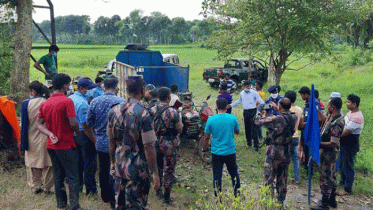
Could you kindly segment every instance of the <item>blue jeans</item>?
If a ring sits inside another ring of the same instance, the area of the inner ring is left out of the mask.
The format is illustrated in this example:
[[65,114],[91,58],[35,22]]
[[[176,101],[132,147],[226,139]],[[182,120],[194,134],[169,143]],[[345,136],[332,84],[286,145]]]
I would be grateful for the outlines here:
[[339,164],[341,176],[340,184],[344,186],[344,190],[349,193],[353,192],[352,191],[352,186],[354,181],[355,175],[355,168],[354,166],[356,155],[358,151],[358,146],[345,146],[341,145],[340,148],[340,159]]
[[293,166],[294,174],[294,179],[295,181],[299,181],[300,175],[300,171],[298,155],[297,151],[298,151],[299,138],[298,137],[296,138],[292,138],[291,148],[291,152],[293,152],[292,157]]
[[[234,189],[234,193],[236,196],[237,192],[237,191],[240,187],[240,180],[238,172],[238,169],[236,161],[236,155],[235,153],[230,155],[224,156],[211,154],[212,156],[213,179],[213,186],[215,190],[215,186],[220,193],[221,189],[221,185],[222,175],[223,165],[226,164],[227,169],[231,177],[232,183]],[[215,196],[217,196],[216,190],[215,192]]]

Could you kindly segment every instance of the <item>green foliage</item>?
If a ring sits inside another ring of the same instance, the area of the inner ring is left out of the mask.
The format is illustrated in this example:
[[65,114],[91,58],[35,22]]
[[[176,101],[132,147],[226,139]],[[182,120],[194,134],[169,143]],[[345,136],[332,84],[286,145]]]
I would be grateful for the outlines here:
[[351,0],[339,0],[345,4],[345,6],[341,14],[344,14],[338,18],[342,19],[341,20],[338,33],[346,40],[350,42],[355,48],[359,47],[363,48],[367,48],[368,42],[373,39],[373,27],[372,23],[373,17],[373,1],[359,0],[349,1]]
[[[278,53],[284,49],[290,54],[293,52],[306,53],[328,49],[326,36],[330,30],[333,19],[333,10],[326,8],[324,1],[282,0],[259,0],[225,1],[225,3],[216,3],[220,1],[210,1],[206,0],[204,5],[208,5],[205,12],[210,12],[219,17],[220,30],[216,32],[210,42],[210,47],[217,49],[229,48],[233,52],[238,50],[248,54],[253,53],[257,53],[261,51]],[[227,46],[222,46],[220,42],[221,39]]]
[[12,28],[10,24],[0,23],[0,40],[2,40],[2,42],[0,42],[0,95],[6,95],[9,93],[10,83],[9,85],[11,73],[12,67],[12,51],[10,45],[11,44]]
[[218,59],[227,59],[235,53],[239,52],[250,57],[260,57],[266,60],[269,65],[269,75],[268,79],[270,84],[279,84],[283,73],[288,67],[288,61],[290,56],[294,53],[305,56],[312,53],[327,53],[331,48],[329,41],[329,37],[332,33],[337,18],[336,14],[339,8],[339,4],[334,1],[332,5],[321,0],[243,0],[238,1],[232,0],[223,1],[205,0],[203,4],[204,14],[216,18],[219,24],[218,30],[214,31],[211,38],[205,43],[208,48],[218,50]]
[[258,190],[256,186],[248,185],[243,185],[240,189],[240,196],[235,197],[232,192],[223,192],[219,193],[217,198],[207,198],[203,195],[197,200],[195,205],[195,209],[203,209],[226,210],[244,210],[248,209],[269,210],[282,209],[282,205],[275,202],[275,199],[271,197],[271,192],[269,186],[265,187],[262,187]]
[[110,18],[102,16],[101,16],[95,21],[93,25],[94,29],[94,32],[99,35],[105,36],[110,35],[118,35],[119,31],[119,27],[115,24],[121,20],[121,19],[119,15],[115,15]]
[[[372,195],[373,181],[371,177],[373,172],[373,142],[371,138],[373,129],[373,122],[371,117],[373,113],[373,105],[369,101],[373,96],[373,61],[361,66],[352,66],[343,63],[348,59],[349,46],[343,45],[338,45],[331,55],[325,56],[315,63],[297,71],[286,71],[281,82],[282,94],[288,90],[298,91],[302,86],[314,84],[319,91],[322,102],[326,105],[331,92],[337,91],[341,93],[344,103],[349,94],[353,93],[361,96],[361,109],[365,117],[365,127],[361,136],[361,151],[357,154],[356,163],[357,177],[354,187],[356,194],[363,194]],[[214,98],[218,95],[217,90],[208,86],[202,79],[203,68],[207,67],[222,66],[224,62],[213,59],[217,52],[201,48],[196,45],[151,45],[148,49],[157,50],[163,53],[177,53],[183,66],[190,65],[189,84],[189,89],[193,94],[193,100],[198,104],[211,93],[212,97],[209,102],[213,109],[215,108]],[[73,77],[77,75],[88,76],[93,79],[99,70],[103,70],[105,65],[116,56],[119,51],[123,49],[122,45],[107,46],[99,45],[69,45],[61,44],[58,56],[59,71],[68,74]],[[263,177],[264,153],[264,147],[259,154],[249,149],[245,149],[246,141],[244,131],[236,137],[238,167],[244,171],[239,171],[241,180],[247,183],[260,183]],[[189,168],[180,163],[186,157],[182,156],[178,162],[176,172],[179,178],[189,175],[194,179],[186,182],[196,184],[196,193],[175,186],[175,192],[187,198],[188,206],[192,206],[198,196],[207,189],[212,189],[212,173],[201,164],[192,164]],[[308,57],[295,61],[298,54],[289,59],[289,63],[294,61],[293,68],[298,69],[312,62]],[[30,80],[38,79],[44,81],[44,75],[30,65]],[[238,118],[241,130],[243,130],[243,120],[241,108],[237,108],[232,111]],[[223,176],[223,190],[231,190],[231,181],[229,177]],[[46,49],[33,49],[32,53],[37,59],[46,53]],[[312,188],[318,188],[318,175],[315,175]],[[298,94],[297,105],[303,107],[303,102]],[[289,179],[293,177],[291,167],[289,167]],[[238,100],[238,94],[233,94],[233,100]],[[348,113],[347,109],[343,105],[343,112]],[[262,89],[267,90],[268,84]],[[301,174],[305,174],[303,168]],[[155,207],[149,209],[160,209]]]
[[[208,38],[216,27],[215,21],[211,19],[188,21],[181,17],[171,19],[167,16],[159,12],[154,12],[149,16],[144,16],[143,11],[138,9],[132,11],[129,16],[121,20],[120,15],[113,15],[112,18],[101,16],[91,25],[89,22],[90,17],[86,15],[78,16],[76,15],[62,16],[57,17],[55,22],[56,28],[56,37],[58,43],[75,44],[108,44],[113,45],[133,43],[166,44],[180,44],[202,42]],[[42,43],[47,43],[42,35],[34,25],[33,27],[33,42]],[[45,20],[38,25],[49,38],[51,35],[50,21]],[[91,32],[90,28],[94,29]]]

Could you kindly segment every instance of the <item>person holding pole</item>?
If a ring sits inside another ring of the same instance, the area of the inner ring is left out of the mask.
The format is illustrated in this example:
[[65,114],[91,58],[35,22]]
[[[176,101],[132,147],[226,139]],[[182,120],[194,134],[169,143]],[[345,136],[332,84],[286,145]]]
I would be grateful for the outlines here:
[[320,122],[325,122],[321,132],[320,157],[320,186],[322,197],[321,201],[316,206],[312,206],[310,210],[328,210],[330,207],[337,208],[336,195],[337,183],[335,167],[339,151],[339,145],[341,136],[343,132],[344,126],[344,120],[341,114],[342,101],[341,98],[332,98],[329,102],[327,108],[329,114],[327,118],[320,110],[317,110],[318,117]]

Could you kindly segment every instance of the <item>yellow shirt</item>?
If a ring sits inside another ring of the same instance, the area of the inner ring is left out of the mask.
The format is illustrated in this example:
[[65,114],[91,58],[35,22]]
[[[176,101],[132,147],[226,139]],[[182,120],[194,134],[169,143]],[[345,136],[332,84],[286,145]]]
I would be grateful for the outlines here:
[[300,120],[303,116],[303,111],[301,107],[300,109],[300,107],[293,104],[292,105],[290,109],[290,111],[295,113],[297,117],[297,120],[295,126],[295,132],[293,136],[293,138],[298,138],[299,136],[298,132],[299,133],[298,129],[300,121]]
[[258,91],[259,96],[261,97],[264,102],[265,100],[265,92],[263,90],[259,90],[261,91]]

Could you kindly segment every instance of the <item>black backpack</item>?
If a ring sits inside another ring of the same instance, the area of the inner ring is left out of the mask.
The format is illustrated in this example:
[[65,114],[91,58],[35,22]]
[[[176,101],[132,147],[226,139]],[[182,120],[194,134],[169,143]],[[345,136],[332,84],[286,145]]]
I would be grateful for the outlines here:
[[285,139],[293,136],[295,132],[295,120],[294,122],[292,115],[295,113],[284,113],[283,116],[285,120],[286,124],[283,132],[282,133],[283,138]]

